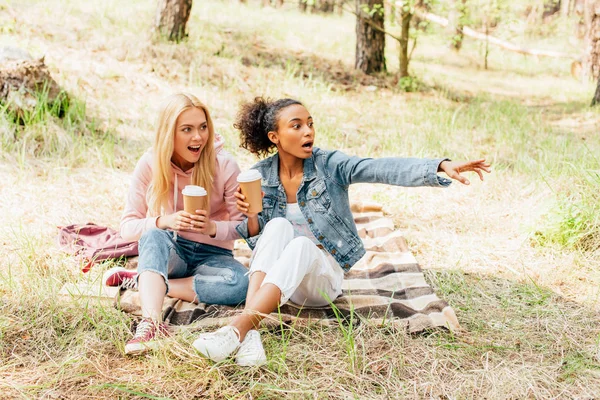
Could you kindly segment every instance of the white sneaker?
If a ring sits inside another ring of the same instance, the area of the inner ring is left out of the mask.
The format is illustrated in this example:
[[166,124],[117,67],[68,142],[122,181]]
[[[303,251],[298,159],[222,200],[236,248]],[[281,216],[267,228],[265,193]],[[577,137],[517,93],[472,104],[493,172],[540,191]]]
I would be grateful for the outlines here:
[[240,346],[239,337],[239,332],[236,327],[229,326],[225,326],[214,332],[200,334],[198,338],[193,343],[193,347],[203,355],[215,362],[219,362],[222,361],[228,357]]
[[236,363],[241,366],[259,366],[264,365],[267,361],[266,355],[261,341],[260,334],[257,330],[250,330],[241,344],[235,358]]

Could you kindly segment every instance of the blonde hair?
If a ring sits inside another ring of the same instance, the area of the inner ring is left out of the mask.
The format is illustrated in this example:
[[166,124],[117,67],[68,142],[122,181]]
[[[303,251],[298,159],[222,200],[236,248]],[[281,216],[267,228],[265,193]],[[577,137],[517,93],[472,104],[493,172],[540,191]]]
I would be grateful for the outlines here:
[[[153,174],[151,183],[148,189],[147,198],[149,213],[153,216],[161,215],[167,208],[170,197],[170,190],[174,183],[172,179],[174,174],[171,162],[174,150],[174,144],[177,118],[185,111],[194,107],[200,109],[205,113],[209,135],[207,141],[204,145],[199,160],[193,165],[191,184],[205,187],[209,200],[216,166],[216,153],[214,147],[214,127],[207,107],[194,96],[186,93],[178,93],[168,97],[165,101],[158,116],[157,128],[153,148]],[[173,187],[173,191],[179,189]]]

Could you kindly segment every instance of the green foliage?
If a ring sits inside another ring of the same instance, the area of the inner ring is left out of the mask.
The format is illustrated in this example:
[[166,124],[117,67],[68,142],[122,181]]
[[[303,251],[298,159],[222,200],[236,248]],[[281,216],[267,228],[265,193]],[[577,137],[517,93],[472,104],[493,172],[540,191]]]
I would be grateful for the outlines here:
[[421,88],[421,84],[417,77],[409,76],[407,77],[403,77],[399,79],[398,84],[399,89],[404,92],[416,92]]
[[370,8],[368,4],[361,4],[361,8],[363,12],[372,17],[377,14],[381,15],[385,15],[384,14],[385,11],[383,3],[376,3],[371,7]]
[[571,190],[557,193],[558,200],[556,206],[545,216],[542,227],[537,231],[535,236],[541,245],[549,245],[556,244],[565,248],[592,251],[600,249],[600,164],[596,164],[596,169],[581,170],[578,166],[570,165],[576,178],[573,181]]
[[68,96],[66,92],[61,92],[52,102],[49,98],[47,89],[36,93],[35,107],[18,112],[11,111],[8,104],[1,105],[0,112],[4,117],[0,122],[1,126],[0,147],[5,157],[11,155],[16,158],[19,165],[24,165],[26,157],[56,157],[72,164],[78,164],[90,159],[90,152],[96,153],[96,158],[108,165],[112,165],[114,161],[114,152],[120,140],[112,130],[100,130],[98,120],[88,118],[86,114],[87,109],[86,103]]

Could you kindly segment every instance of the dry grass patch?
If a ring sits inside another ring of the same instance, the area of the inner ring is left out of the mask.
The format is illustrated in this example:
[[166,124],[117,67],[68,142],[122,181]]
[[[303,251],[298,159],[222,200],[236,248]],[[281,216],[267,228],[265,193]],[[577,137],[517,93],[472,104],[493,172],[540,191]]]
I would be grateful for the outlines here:
[[598,314],[534,284],[520,284],[505,280],[451,270],[426,273],[440,294],[453,304],[463,325],[463,331],[455,334],[438,330],[421,335],[409,335],[404,332],[362,323],[355,326],[326,327],[316,324],[289,326],[262,333],[270,363],[259,369],[241,369],[229,361],[215,365],[195,354],[190,344],[196,333],[192,328],[183,329],[160,350],[143,357],[122,357],[122,344],[129,336],[127,317],[111,307],[79,301],[56,302],[45,290],[25,298],[3,297],[3,315],[11,315],[10,325],[2,325],[3,347],[0,387],[13,397],[107,398],[115,396],[173,398],[300,398],[313,397],[337,399],[352,397],[364,398],[437,397],[481,398],[532,397],[590,397],[599,390],[600,362],[598,358],[600,330]]

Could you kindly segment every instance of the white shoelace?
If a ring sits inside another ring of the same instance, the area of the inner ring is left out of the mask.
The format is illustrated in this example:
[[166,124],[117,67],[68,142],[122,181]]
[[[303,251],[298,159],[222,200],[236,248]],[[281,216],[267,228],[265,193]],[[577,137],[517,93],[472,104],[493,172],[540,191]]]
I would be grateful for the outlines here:
[[149,331],[151,331],[153,327],[153,323],[150,321],[142,320],[138,325],[134,336],[133,339],[145,337]]
[[136,277],[131,277],[133,278],[124,278],[120,286],[123,289],[128,289],[137,290],[137,286]]

